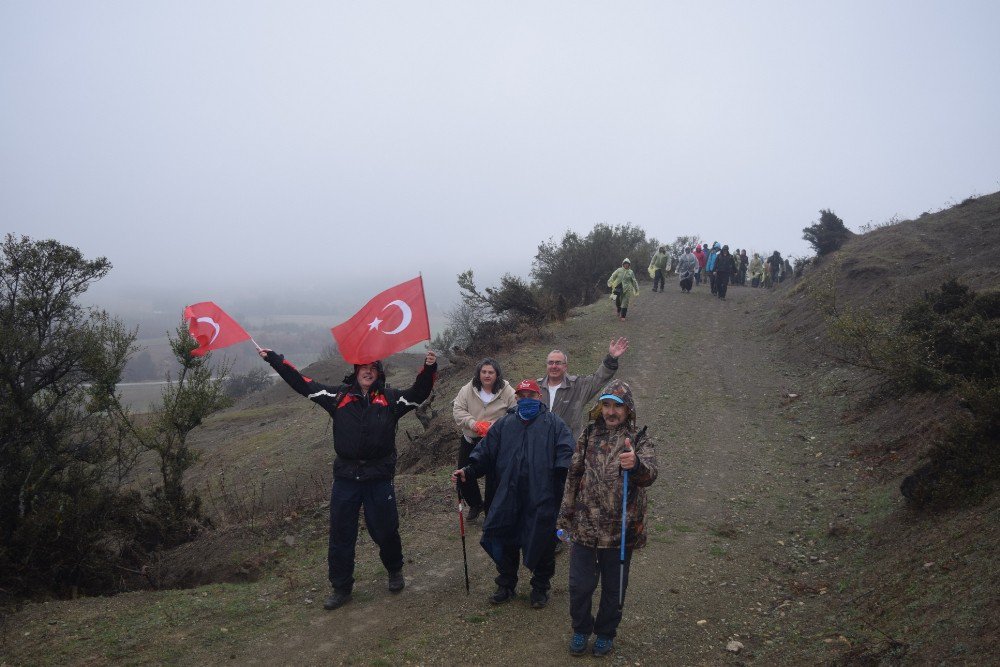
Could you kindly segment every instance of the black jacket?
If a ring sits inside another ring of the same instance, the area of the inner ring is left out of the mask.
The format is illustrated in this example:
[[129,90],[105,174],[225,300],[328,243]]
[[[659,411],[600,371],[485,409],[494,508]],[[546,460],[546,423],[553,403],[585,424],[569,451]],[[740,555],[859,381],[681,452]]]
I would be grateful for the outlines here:
[[482,529],[481,545],[497,563],[501,562],[505,547],[516,545],[522,547],[524,564],[533,571],[548,547],[552,546],[556,519],[574,446],[571,431],[562,419],[550,412],[543,403],[540,414],[529,422],[522,421],[516,413],[516,407],[495,423],[471,453],[466,471],[467,479],[474,479],[492,471],[498,478],[498,487]]
[[385,386],[382,376],[364,395],[357,383],[332,386],[322,384],[302,375],[296,368],[277,353],[269,352],[266,360],[294,390],[324,408],[332,416],[335,457],[333,468],[334,476],[362,481],[381,479],[390,479],[394,476],[397,454],[395,446],[396,429],[399,418],[422,403],[430,394],[436,377],[437,365],[422,367],[413,385],[405,391]]

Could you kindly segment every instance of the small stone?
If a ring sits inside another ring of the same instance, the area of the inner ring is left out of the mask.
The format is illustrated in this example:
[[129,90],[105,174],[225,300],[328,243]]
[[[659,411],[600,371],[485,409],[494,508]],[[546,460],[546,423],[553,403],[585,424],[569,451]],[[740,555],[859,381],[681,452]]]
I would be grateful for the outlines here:
[[923,566],[924,568],[928,568],[932,567],[935,563],[933,562],[925,562]]
[[741,642],[734,640],[727,642],[726,651],[733,653],[738,653],[745,647]]
[[289,547],[293,547],[297,541],[293,535],[285,535],[283,539],[284,543]]
[[697,625],[702,626],[703,626],[707,625],[708,621],[704,619],[697,621]]

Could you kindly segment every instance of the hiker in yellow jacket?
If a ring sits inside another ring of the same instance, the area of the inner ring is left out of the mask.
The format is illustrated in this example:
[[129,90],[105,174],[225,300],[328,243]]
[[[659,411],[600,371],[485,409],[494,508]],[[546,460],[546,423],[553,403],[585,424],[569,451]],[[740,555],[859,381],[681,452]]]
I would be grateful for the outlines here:
[[616,307],[620,320],[625,320],[631,299],[637,295],[639,288],[636,276],[632,269],[630,260],[626,258],[622,261],[622,266],[614,271],[608,280],[607,285],[611,288],[615,298]]

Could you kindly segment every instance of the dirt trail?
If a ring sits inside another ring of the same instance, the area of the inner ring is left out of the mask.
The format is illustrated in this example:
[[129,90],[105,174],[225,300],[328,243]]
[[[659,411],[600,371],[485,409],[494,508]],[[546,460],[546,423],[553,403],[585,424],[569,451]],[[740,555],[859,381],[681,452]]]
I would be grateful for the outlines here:
[[[665,293],[643,292],[630,311],[629,322],[619,323],[605,300],[558,327],[540,348],[603,345],[614,335],[628,335],[632,346],[623,358],[619,376],[633,384],[639,417],[656,442],[661,476],[651,489],[651,537],[648,547],[636,554],[621,630],[610,662],[636,664],[739,664],[781,654],[781,645],[796,633],[810,631],[818,644],[837,635],[814,628],[834,590],[835,555],[820,552],[819,539],[836,516],[838,499],[850,497],[851,464],[838,456],[835,398],[788,398],[787,393],[806,394],[816,369],[797,368],[783,358],[775,342],[756,333],[762,327],[759,311],[774,295],[749,288],[731,288],[727,302],[711,297],[705,285],[683,295],[672,282]],[[455,514],[444,491],[437,510],[402,519],[408,586],[400,596],[389,595],[371,543],[363,536],[358,546],[359,576],[354,603],[329,614],[317,609],[304,627],[281,623],[281,629],[263,627],[257,640],[232,657],[249,664],[350,662],[356,664],[579,664],[565,649],[570,634],[565,555],[559,556],[551,601],[546,610],[533,611],[526,602],[526,575],[517,601],[495,609],[487,603],[495,571],[478,544],[479,525],[471,525],[468,541],[472,595],[465,595]],[[738,654],[725,651],[731,639],[744,644]],[[590,372],[572,364],[572,372]]]

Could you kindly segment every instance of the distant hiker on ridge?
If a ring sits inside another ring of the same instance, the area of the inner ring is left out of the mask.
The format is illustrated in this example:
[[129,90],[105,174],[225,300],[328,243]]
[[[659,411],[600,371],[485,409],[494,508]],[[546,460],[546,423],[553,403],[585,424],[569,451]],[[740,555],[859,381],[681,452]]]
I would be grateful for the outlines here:
[[269,349],[261,349],[260,354],[293,390],[309,398],[329,413],[333,421],[334,459],[330,506],[330,527],[328,553],[328,575],[334,592],[324,601],[324,609],[333,610],[351,601],[360,509],[364,508],[366,529],[379,548],[380,559],[388,572],[388,590],[398,594],[404,587],[403,560],[396,496],[393,482],[397,457],[395,444],[396,428],[398,419],[427,399],[432,390],[437,370],[435,352],[428,351],[414,384],[405,391],[387,387],[383,366],[379,361],[353,366],[353,372],[338,386],[325,385],[304,376],[281,355]]
[[[503,377],[500,365],[493,358],[485,358],[478,365],[471,381],[461,388],[453,401],[453,419],[461,430],[457,464],[458,469],[468,465],[470,453],[486,434],[490,427],[516,405],[514,389]],[[473,521],[482,511],[488,512],[496,487],[496,478],[491,472],[486,474],[485,501],[481,494],[478,484],[475,480],[459,485],[459,491],[469,507],[468,520]]]
[[679,278],[679,282],[682,292],[690,292],[692,288],[694,279],[699,268],[697,257],[692,252],[690,247],[686,247],[683,254],[680,258],[677,268],[677,273]]
[[650,262],[649,269],[653,274],[653,284],[652,291],[656,293],[658,285],[660,293],[664,291],[666,273],[669,269],[670,259],[666,252],[666,248],[662,245],[652,257]]
[[560,350],[553,350],[547,355],[546,366],[546,376],[536,380],[541,387],[542,399],[553,413],[563,419],[572,431],[574,440],[579,438],[584,426],[582,415],[584,403],[594,396],[598,390],[614,376],[618,368],[618,360],[628,348],[628,339],[623,337],[609,344],[608,353],[595,373],[585,376],[568,375],[568,355]]
[[703,275],[707,262],[707,253],[701,246],[696,245],[693,253],[698,261],[698,269],[695,275],[695,284],[700,285],[703,279]]
[[535,380],[525,379],[516,386],[517,405],[491,427],[470,455],[468,465],[453,472],[451,478],[454,483],[467,484],[492,471],[498,481],[495,498],[483,524],[481,545],[495,562],[498,574],[495,580],[497,588],[489,601],[494,604],[503,604],[515,598],[520,560],[532,572],[530,602],[533,608],[540,609],[546,606],[555,566],[555,542],[556,516],[573,450],[572,433],[563,420],[550,412],[540,399],[540,389]]
[[735,260],[729,250],[728,245],[724,245],[716,257],[714,269],[714,292],[721,300],[725,300],[731,277],[735,271]]
[[621,266],[612,273],[607,282],[608,287],[612,288],[612,292],[615,296],[615,303],[619,318],[623,321],[626,319],[628,307],[632,298],[638,294],[639,288],[637,280],[629,259],[625,257]]

